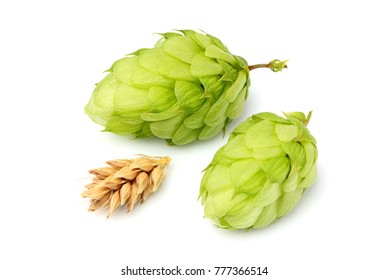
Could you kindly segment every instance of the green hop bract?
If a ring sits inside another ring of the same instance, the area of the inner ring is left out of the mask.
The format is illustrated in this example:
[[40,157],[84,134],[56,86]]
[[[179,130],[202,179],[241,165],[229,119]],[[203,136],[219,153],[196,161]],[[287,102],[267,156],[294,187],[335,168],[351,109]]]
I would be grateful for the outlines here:
[[274,222],[291,211],[295,207],[306,188],[312,185],[316,178],[316,164],[318,155],[315,138],[311,135],[306,126],[309,121],[311,113],[306,117],[302,112],[284,114],[286,118],[281,117],[271,113],[260,113],[253,116],[239,125],[232,133],[227,144],[220,148],[207,168],[201,183],[200,196],[205,207],[204,212],[206,217],[210,218],[220,227],[230,229],[239,229],[262,228]]
[[115,62],[109,70],[109,74],[97,84],[89,103],[85,106],[85,111],[94,122],[105,126],[105,130],[118,134],[129,135],[134,138],[158,137],[164,139],[171,144],[183,145],[196,140],[208,139],[219,133],[232,120],[239,116],[243,108],[247,95],[249,84],[249,70],[246,62],[243,58],[231,54],[223,43],[218,39],[208,34],[196,32],[192,30],[183,30],[175,32],[163,33],[161,38],[153,48],[141,49]]

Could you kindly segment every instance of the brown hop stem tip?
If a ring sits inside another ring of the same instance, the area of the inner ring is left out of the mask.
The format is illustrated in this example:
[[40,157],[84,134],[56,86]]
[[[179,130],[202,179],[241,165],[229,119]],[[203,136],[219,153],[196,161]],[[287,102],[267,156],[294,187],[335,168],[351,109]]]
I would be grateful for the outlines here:
[[257,64],[248,66],[248,68],[250,71],[255,69],[262,68],[268,68],[272,70],[273,72],[277,72],[281,71],[285,68],[287,68],[287,60],[283,61],[281,61],[277,59],[276,59],[266,64]]
[[85,186],[86,190],[81,195],[86,198],[90,198],[92,200],[88,211],[94,211],[99,208],[109,208],[108,218],[121,206],[126,206],[129,214],[137,202],[143,203],[151,193],[155,192],[161,184],[165,175],[167,167],[171,159],[168,157],[151,157],[143,155],[139,155],[139,157],[132,159],[120,159],[107,161],[108,166],[100,168],[93,169],[88,172],[94,175],[91,183]]

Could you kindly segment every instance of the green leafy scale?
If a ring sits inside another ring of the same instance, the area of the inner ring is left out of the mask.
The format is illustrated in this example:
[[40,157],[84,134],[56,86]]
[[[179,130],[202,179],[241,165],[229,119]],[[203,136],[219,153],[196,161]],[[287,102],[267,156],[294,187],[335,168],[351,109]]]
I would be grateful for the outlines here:
[[220,40],[208,34],[189,30],[183,30],[161,34],[162,38],[151,48],[141,49],[115,62],[109,70],[107,75],[96,87],[85,109],[86,114],[95,122],[106,127],[104,131],[130,136],[134,138],[159,137],[166,140],[168,144],[183,145],[198,140],[205,140],[213,137],[222,131],[230,122],[241,114],[247,97],[249,84],[249,71],[246,61],[242,58],[231,54]]
[[316,178],[316,164],[318,155],[315,138],[311,135],[306,127],[309,121],[311,113],[306,117],[303,113],[293,113],[285,114],[286,118],[281,117],[271,113],[261,113],[254,115],[239,125],[232,133],[227,144],[220,148],[207,168],[201,182],[200,195],[204,209],[205,216],[212,219],[219,227],[233,230],[239,229],[262,228],[276,221],[288,213],[295,207],[306,188],[312,185]]

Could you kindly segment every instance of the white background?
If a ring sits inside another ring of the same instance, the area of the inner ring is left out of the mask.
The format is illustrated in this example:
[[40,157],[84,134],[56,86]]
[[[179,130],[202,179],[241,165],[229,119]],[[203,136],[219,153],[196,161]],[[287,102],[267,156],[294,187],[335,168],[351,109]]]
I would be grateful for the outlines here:
[[[388,118],[388,18],[385,1],[177,1],[2,1],[0,5],[0,80],[1,158],[0,246],[0,279],[154,279],[158,278],[120,276],[121,268],[145,266],[149,268],[172,267],[212,269],[216,266],[268,266],[269,276],[171,277],[167,279],[389,279],[388,256],[389,247]],[[291,214],[265,229],[247,232],[231,232],[215,228],[210,221],[203,219],[203,209],[197,198],[202,172],[214,154],[228,140],[219,136],[211,140],[182,147],[170,147],[157,139],[135,141],[103,132],[82,112],[96,83],[105,76],[103,72],[117,59],[142,47],[151,47],[158,38],[153,32],[198,28],[220,38],[232,52],[245,58],[251,64],[267,62],[275,58],[289,59],[289,69],[278,74],[261,68],[251,73],[252,87],[243,115],[228,127],[228,133],[241,121],[257,112],[270,111],[280,114],[284,111],[314,111],[309,127],[319,143],[318,181],[305,193],[300,203]],[[129,157],[139,153],[154,155],[169,155],[173,159],[164,184],[144,205],[135,209],[130,216],[121,210],[109,220],[104,212],[92,213],[87,211],[88,201],[80,196],[91,168],[103,166],[106,160]]]

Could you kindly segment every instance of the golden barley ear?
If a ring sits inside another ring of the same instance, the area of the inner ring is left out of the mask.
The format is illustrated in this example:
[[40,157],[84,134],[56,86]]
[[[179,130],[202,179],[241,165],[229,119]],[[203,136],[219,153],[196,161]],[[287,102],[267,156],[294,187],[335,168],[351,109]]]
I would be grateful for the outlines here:
[[132,159],[120,159],[107,161],[108,166],[100,168],[91,169],[89,173],[93,175],[92,182],[85,186],[86,190],[82,192],[81,196],[90,199],[91,204],[88,211],[94,211],[100,208],[104,208],[108,209],[108,217],[111,217],[114,212],[122,206],[126,207],[129,213],[137,203],[143,203],[149,195],[157,191],[163,180],[168,166],[170,162],[170,157],[152,157],[144,155],[139,155]]

